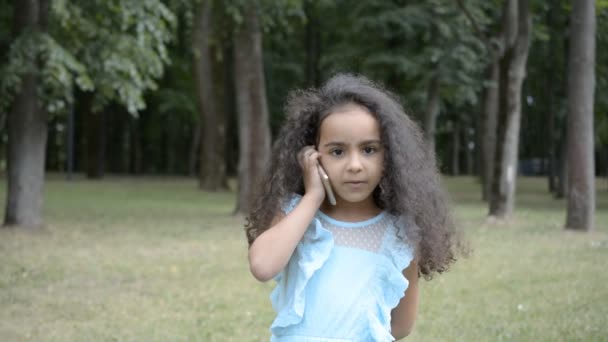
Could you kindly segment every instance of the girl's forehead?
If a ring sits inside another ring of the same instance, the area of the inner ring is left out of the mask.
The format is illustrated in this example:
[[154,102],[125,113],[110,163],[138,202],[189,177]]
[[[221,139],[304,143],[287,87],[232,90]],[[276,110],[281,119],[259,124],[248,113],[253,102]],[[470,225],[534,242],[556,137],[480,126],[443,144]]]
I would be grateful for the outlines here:
[[353,102],[349,102],[347,103],[341,104],[334,107],[330,110],[328,115],[335,114],[333,113],[338,113],[354,111],[363,111],[371,114],[370,110],[366,107],[360,104],[358,104]]
[[381,135],[380,126],[376,118],[364,107],[356,105],[348,105],[339,108],[338,110],[333,111],[322,121],[319,132],[319,138],[320,142],[332,140],[342,140],[346,141],[361,140],[380,140]]

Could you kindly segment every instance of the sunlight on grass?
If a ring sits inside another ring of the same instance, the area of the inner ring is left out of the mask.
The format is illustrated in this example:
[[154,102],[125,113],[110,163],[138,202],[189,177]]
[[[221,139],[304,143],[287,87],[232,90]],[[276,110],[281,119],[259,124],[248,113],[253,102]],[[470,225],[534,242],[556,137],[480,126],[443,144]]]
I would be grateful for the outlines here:
[[[37,234],[5,229],[0,231],[0,341],[28,340],[73,341],[105,340],[168,341],[269,341],[268,328],[274,316],[268,297],[273,285],[257,283],[248,272],[242,217],[231,216],[236,197],[231,192],[211,193],[198,192],[194,180],[174,178],[140,179],[112,178],[97,182],[80,180],[71,183],[52,177],[46,186],[46,230]],[[552,341],[559,340],[602,341],[608,336],[608,276],[605,266],[608,256],[608,192],[605,180],[598,181],[596,231],[589,234],[563,231],[565,201],[549,197],[544,179],[524,178],[519,183],[516,217],[511,222],[489,226],[485,219],[487,208],[479,199],[479,186],[473,178],[446,178],[455,207],[455,214],[473,250],[471,257],[459,261],[449,272],[421,285],[421,307],[415,329],[408,341]]]

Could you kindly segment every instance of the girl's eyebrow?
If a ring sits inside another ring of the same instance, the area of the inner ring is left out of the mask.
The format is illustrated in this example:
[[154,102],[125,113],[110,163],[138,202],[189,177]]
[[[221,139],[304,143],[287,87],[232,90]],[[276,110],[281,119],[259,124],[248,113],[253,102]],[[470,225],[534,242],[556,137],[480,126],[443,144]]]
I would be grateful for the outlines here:
[[[377,139],[368,139],[370,140],[365,140],[360,142],[358,145],[364,145],[377,144],[381,144],[381,140]],[[346,143],[339,141],[331,141],[323,145],[323,147],[336,146],[341,146],[346,145]]]
[[360,143],[360,145],[377,144],[382,144],[381,140],[377,139],[369,139],[371,140],[366,140]]

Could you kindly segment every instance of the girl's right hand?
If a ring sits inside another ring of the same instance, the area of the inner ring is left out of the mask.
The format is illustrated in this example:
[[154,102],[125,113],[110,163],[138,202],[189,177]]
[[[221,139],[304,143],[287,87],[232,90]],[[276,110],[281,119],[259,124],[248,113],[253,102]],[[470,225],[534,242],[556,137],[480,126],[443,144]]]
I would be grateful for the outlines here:
[[304,179],[305,195],[309,195],[313,196],[319,200],[319,205],[325,197],[325,192],[319,172],[319,164],[318,160],[321,154],[316,150],[314,146],[310,145],[304,147],[298,154],[298,161],[302,170]]

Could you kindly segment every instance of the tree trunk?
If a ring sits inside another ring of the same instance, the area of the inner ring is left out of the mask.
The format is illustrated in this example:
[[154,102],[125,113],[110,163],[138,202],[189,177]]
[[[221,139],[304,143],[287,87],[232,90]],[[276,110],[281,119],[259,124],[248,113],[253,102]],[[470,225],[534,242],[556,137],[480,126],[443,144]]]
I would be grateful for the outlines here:
[[440,109],[439,102],[439,83],[438,74],[435,72],[431,79],[430,79],[427,91],[426,116],[425,123],[425,135],[431,150],[435,152],[435,146],[436,124]]
[[175,168],[176,153],[177,153],[175,142],[175,121],[173,116],[169,114],[162,114],[160,119],[162,123],[161,140],[160,147],[161,161],[159,170],[161,174],[170,175],[174,174]]
[[519,136],[521,116],[521,96],[522,86],[525,75],[529,46],[531,26],[531,20],[529,10],[528,0],[509,0],[505,7],[506,11],[504,18],[505,32],[505,52],[500,62],[499,103],[499,109],[497,125],[497,134],[494,175],[492,185],[492,193],[490,201],[489,216],[505,219],[512,215],[514,209]]
[[198,171],[198,164],[199,158],[196,157],[199,155],[199,149],[201,146],[201,136],[202,127],[201,129],[200,117],[192,128],[192,140],[190,145],[189,154],[188,172],[189,176],[194,176],[198,174],[197,169]]
[[604,153],[605,159],[605,168],[606,166],[605,173],[606,179],[608,185],[608,146],[606,146],[606,149]]
[[548,180],[548,188],[551,193],[555,193],[557,186],[556,177],[557,179],[556,166],[557,161],[556,156],[556,107],[552,104],[555,100],[554,94],[555,90],[555,79],[554,74],[557,67],[553,57],[555,56],[559,33],[556,26],[556,11],[555,6],[550,6],[547,16],[547,25],[550,34],[550,38],[547,44],[545,71],[545,97],[547,114],[547,138],[546,155],[548,163],[547,172]]
[[[559,153],[557,139],[553,136],[553,141],[550,152],[548,164],[548,183],[549,191],[556,196],[558,191],[559,185],[559,172],[560,168],[559,163]],[[550,131],[554,132],[553,135],[554,135],[556,131],[554,126]],[[555,119],[555,117],[552,118]],[[552,125],[555,126],[555,124]]]
[[255,189],[260,183],[268,162],[270,153],[270,130],[268,120],[268,110],[263,69],[262,46],[262,37],[255,2],[250,2],[244,16],[245,20],[243,27],[235,34],[234,53],[234,71],[238,117],[240,153],[238,171],[238,199],[235,212],[248,213],[252,206]]
[[214,76],[210,44],[212,33],[212,9],[210,1],[205,1],[201,6],[197,19],[193,44],[195,52],[194,65],[198,96],[200,115],[200,151],[199,186],[201,190],[215,191],[223,187],[225,176],[225,166],[223,153],[225,141],[225,128],[222,113],[217,111],[216,97],[214,93]]
[[568,165],[568,183],[566,229],[589,231],[594,228],[595,197],[594,132],[593,126],[594,112],[595,70],[595,35],[596,27],[595,0],[578,0],[573,2],[571,17],[570,49],[568,71],[567,157]]
[[[17,92],[8,115],[8,150],[7,195],[4,226],[17,226],[33,228],[39,228],[43,226],[43,197],[45,154],[48,133],[47,114],[37,94],[39,80],[36,70],[21,76],[21,89]],[[14,37],[18,37],[24,30],[46,31],[49,8],[49,0],[43,0],[37,1],[32,0],[14,2]],[[41,61],[34,59],[33,64],[38,66]]]
[[460,129],[461,124],[457,121],[455,121],[453,127],[452,136],[453,140],[452,143],[452,157],[451,159],[452,163],[451,172],[453,176],[458,176],[460,173],[460,143],[461,127]]
[[[169,124],[169,119],[168,115],[162,114],[157,117],[161,125],[160,130],[160,136],[159,149],[158,153],[160,158],[159,168],[154,167],[155,171],[162,174],[166,174],[168,169],[168,160],[169,150],[168,146]],[[157,165],[154,163],[155,167]]]
[[321,81],[320,72],[321,46],[321,38],[320,25],[316,8],[316,1],[312,0],[304,0],[304,11],[307,19],[306,26],[306,35],[305,39],[306,43],[306,85],[313,87],[318,87]]
[[105,131],[104,126],[104,118],[105,114],[103,110],[97,113],[93,111],[93,94],[88,94],[85,107],[85,115],[87,115],[87,119],[85,123],[86,127],[86,175],[88,179],[102,179],[104,172],[104,162],[105,146],[104,135]]
[[141,117],[137,117],[129,116],[130,135],[129,146],[129,172],[132,174],[138,175],[143,173],[143,153],[141,133],[142,129],[141,130],[140,123]]
[[107,152],[107,171],[113,173],[121,173],[125,171],[124,163],[125,127],[125,120],[127,120],[126,114],[118,106],[112,105],[108,109],[106,118],[107,118],[108,127],[112,128],[108,132],[108,140],[106,146]]
[[567,145],[565,139],[564,139],[566,134],[562,134],[562,138],[558,144],[559,154],[557,160],[557,168],[556,187],[555,198],[560,199],[564,198],[567,192],[568,173],[567,152]]
[[75,97],[74,108],[75,138],[74,152],[75,156],[75,171],[84,173],[86,169],[87,161],[86,141],[87,137],[86,129],[88,116],[86,110],[82,107],[85,107],[84,99],[86,93],[80,92],[77,88],[75,91]]
[[[224,156],[226,164],[226,172],[227,176],[238,177],[239,149],[239,132],[237,106],[233,99],[236,99],[236,86],[234,82],[236,79],[234,63],[234,58],[227,59],[224,66],[226,75],[225,82],[225,90],[224,107],[226,115],[226,147]],[[233,44],[226,44],[224,52],[224,56],[234,56],[234,48]]]
[[[229,106],[227,103],[232,103],[234,98],[227,95],[231,92],[228,89],[228,81],[231,75],[227,70],[230,66],[227,62],[226,58],[219,59],[214,57],[212,61],[214,80],[214,95],[217,100],[215,103],[216,113],[216,133],[215,156],[217,160],[216,172],[216,176],[214,182],[218,189],[228,189],[226,152],[227,146],[227,119]],[[224,41],[222,46],[216,47],[213,51],[228,56],[225,52],[229,43],[230,42]]]
[[61,146],[58,143],[58,137],[60,133],[57,129],[57,125],[58,121],[57,116],[48,118],[47,125],[47,139],[45,157],[45,170],[54,171],[62,171],[59,169],[60,159],[59,150]]
[[75,161],[75,118],[74,107],[73,102],[69,108],[66,129],[66,180],[72,180],[72,176],[74,171]]
[[608,181],[608,145],[606,145],[603,153],[604,159],[604,168],[605,166],[604,174]]
[[483,92],[482,103],[483,112],[482,117],[482,128],[481,161],[480,165],[481,169],[482,189],[482,199],[488,202],[491,192],[491,187],[494,171],[494,156],[496,149],[496,128],[498,112],[498,89],[500,72],[498,58],[490,64],[486,70],[486,78],[491,83],[485,87]]
[[547,98],[547,111],[548,119],[547,117],[548,133],[547,140],[548,142],[547,147],[548,171],[547,169],[548,181],[548,188],[551,193],[554,193],[556,190],[557,184],[556,180],[557,176],[556,172],[557,168],[555,166],[557,162],[555,155],[556,154],[555,131],[555,116],[554,109],[552,103],[554,99],[552,95],[552,88],[549,84],[550,77],[548,77],[546,86]]
[[467,123],[465,128],[464,141],[464,148],[466,164],[466,169],[465,173],[468,175],[475,175],[475,160],[474,149],[473,147],[475,138],[470,136],[469,131],[474,128],[469,127],[470,123]]
[[130,113],[120,113],[124,115],[121,116],[122,122],[121,141],[120,150],[119,152],[121,155],[120,169],[122,173],[129,174],[130,154],[131,134],[129,124],[131,117]]
[[483,110],[483,89],[479,103],[479,107],[473,120],[474,134],[474,147],[472,152],[473,154],[473,173],[472,175],[478,178],[477,181],[480,182],[482,189],[482,200],[486,200],[483,197],[484,188],[482,175],[483,171],[482,161],[483,161],[482,153],[483,143],[482,141],[484,133],[483,128],[484,123],[482,122],[485,120]]
[[8,140],[8,133],[5,127],[5,123],[8,119],[5,115],[4,118],[0,118],[0,131],[0,174],[5,174],[7,170],[6,168],[7,158],[7,146],[3,142]]

